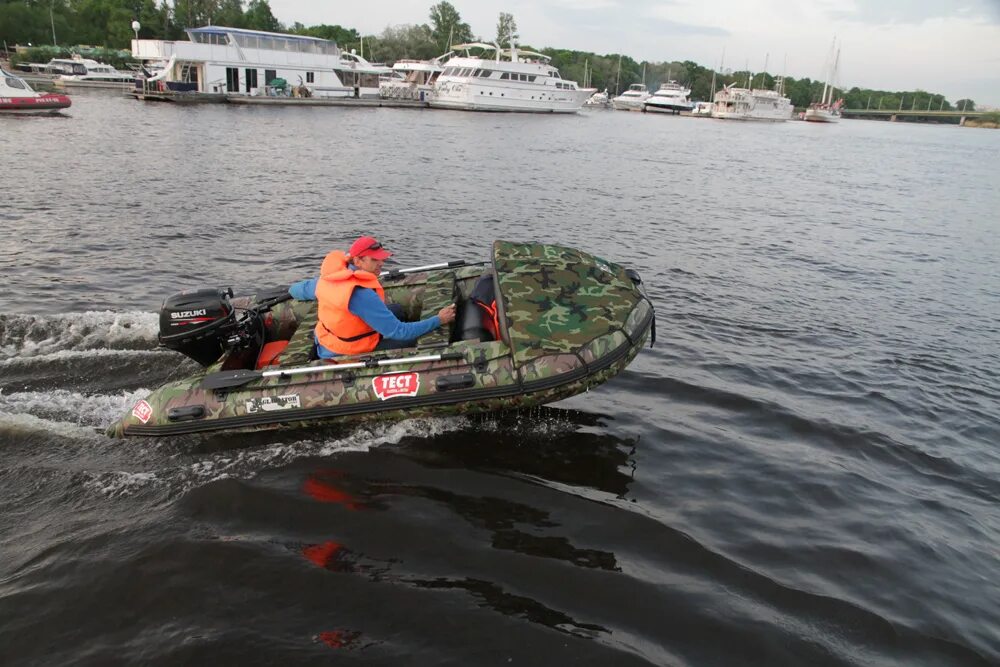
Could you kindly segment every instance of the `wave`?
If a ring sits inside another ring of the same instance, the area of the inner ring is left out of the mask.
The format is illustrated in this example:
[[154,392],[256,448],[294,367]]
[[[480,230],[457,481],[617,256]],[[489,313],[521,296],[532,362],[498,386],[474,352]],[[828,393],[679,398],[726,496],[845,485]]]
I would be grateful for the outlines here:
[[48,430],[58,433],[64,430],[62,425],[69,424],[78,427],[91,427],[87,431],[92,432],[96,428],[104,428],[124,413],[137,401],[149,395],[149,389],[142,389],[110,395],[87,394],[61,389],[46,391],[36,391],[5,393],[0,388],[0,436],[7,436],[24,429],[27,424],[34,430]]
[[245,449],[216,451],[191,457],[182,455],[171,457],[167,466],[156,470],[83,471],[83,485],[87,490],[111,498],[127,497],[154,488],[162,488],[171,496],[181,495],[193,489],[224,479],[250,480],[262,471],[286,465],[296,460],[313,457],[327,457],[346,452],[367,452],[376,447],[397,445],[405,438],[433,438],[450,431],[466,428],[469,422],[463,417],[436,417],[404,420],[400,422],[365,425],[339,437],[325,437],[307,438],[272,443]]
[[0,357],[34,357],[67,350],[91,350],[104,349],[127,350],[151,350],[157,346],[158,318],[156,313],[140,312],[86,311],[88,312],[44,315],[14,314],[0,314]]

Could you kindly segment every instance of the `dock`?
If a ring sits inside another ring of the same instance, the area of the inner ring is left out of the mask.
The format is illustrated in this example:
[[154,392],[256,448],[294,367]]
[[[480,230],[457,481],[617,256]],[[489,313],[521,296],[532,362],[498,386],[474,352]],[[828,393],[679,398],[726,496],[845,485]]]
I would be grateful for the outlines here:
[[316,97],[306,98],[300,97],[262,96],[226,95],[226,102],[231,104],[269,106],[315,106],[338,107],[379,107],[402,108],[426,108],[430,105],[425,101],[402,99],[364,98],[342,97],[335,98],[331,97],[323,98]]
[[221,93],[181,92],[166,90],[162,91],[150,89],[142,90],[136,89],[127,91],[128,95],[138,100],[150,102],[167,102],[181,104],[217,104],[221,103],[256,106],[286,106],[372,108],[378,107],[423,109],[429,106],[426,101],[403,99],[364,98],[342,97],[296,97],[274,96],[252,96]]

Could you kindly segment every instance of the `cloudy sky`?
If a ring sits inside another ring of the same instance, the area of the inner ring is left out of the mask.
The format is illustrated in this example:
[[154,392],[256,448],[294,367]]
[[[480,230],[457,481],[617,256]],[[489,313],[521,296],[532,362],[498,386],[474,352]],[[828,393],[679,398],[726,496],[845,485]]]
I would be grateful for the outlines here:
[[[1000,0],[712,0],[501,0],[495,3],[469,0],[450,0],[477,36],[494,38],[498,12],[513,13],[523,42],[539,47],[549,46],[605,53],[622,52],[640,61],[692,60],[706,66],[717,66],[725,48],[725,68],[761,70],[769,53],[770,72],[779,72],[786,61],[788,76],[822,78],[825,59],[834,35],[842,42],[840,84],[890,90],[920,89],[944,94],[951,102],[966,96],[981,104],[1000,106]],[[369,0],[360,4],[325,0],[269,0],[273,11],[282,23],[335,24],[355,28],[365,34],[378,34],[389,25],[429,23],[429,8],[437,1]]]

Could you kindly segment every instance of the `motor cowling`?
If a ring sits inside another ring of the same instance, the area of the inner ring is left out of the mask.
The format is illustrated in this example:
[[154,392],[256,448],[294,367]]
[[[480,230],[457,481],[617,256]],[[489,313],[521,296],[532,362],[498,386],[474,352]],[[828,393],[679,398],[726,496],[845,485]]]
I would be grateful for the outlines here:
[[227,350],[227,342],[236,326],[235,310],[230,301],[231,289],[199,289],[181,292],[168,297],[163,301],[160,311],[158,339],[161,345],[181,353],[204,366],[212,365]]

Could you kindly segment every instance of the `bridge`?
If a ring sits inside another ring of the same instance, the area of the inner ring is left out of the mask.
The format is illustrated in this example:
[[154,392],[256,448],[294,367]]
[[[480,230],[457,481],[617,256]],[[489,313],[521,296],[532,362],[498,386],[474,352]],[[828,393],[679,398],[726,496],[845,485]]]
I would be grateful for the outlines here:
[[869,109],[841,109],[842,118],[881,119],[887,119],[893,122],[907,120],[917,122],[934,122],[940,120],[948,121],[957,119],[960,125],[964,125],[967,118],[977,118],[983,116],[986,112],[951,110],[891,110]]

